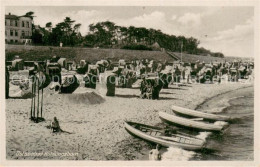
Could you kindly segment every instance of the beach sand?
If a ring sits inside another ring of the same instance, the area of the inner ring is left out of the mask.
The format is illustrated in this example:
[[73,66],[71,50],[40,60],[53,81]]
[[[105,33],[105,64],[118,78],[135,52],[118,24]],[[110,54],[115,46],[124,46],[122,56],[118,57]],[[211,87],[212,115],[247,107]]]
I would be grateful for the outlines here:
[[[82,100],[75,100],[76,96],[68,97],[69,95],[52,94],[45,90],[44,99],[43,117],[46,121],[38,123],[30,122],[29,117],[31,99],[6,99],[6,139],[7,159],[32,159],[83,160],[126,160],[127,154],[132,154],[134,150],[122,150],[119,143],[130,141],[133,137],[128,134],[124,128],[124,119],[151,125],[155,125],[161,122],[158,116],[158,111],[169,111],[172,104],[193,109],[207,99],[214,96],[230,91],[252,86],[252,84],[232,83],[226,84],[190,84],[186,86],[182,86],[170,85],[169,89],[163,89],[160,94],[160,100],[155,100],[139,99],[140,90],[136,89],[116,88],[116,97],[97,96],[98,92],[89,98],[99,97],[99,100],[90,100],[86,101]],[[66,131],[70,132],[73,134],[63,133],[53,133],[45,126],[49,126],[54,116],[58,118],[61,128]],[[81,88],[88,91],[84,93],[91,94],[91,89]],[[80,95],[85,98],[89,95]],[[37,155],[31,154],[36,152],[40,154]],[[58,153],[71,153],[69,154],[60,154]]]

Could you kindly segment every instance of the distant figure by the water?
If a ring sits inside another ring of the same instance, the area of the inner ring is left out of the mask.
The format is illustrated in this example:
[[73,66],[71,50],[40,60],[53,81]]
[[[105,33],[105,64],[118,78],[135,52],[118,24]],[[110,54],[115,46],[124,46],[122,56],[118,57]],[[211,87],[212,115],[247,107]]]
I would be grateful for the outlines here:
[[159,151],[160,150],[160,146],[158,143],[156,146],[156,149],[152,149],[149,153],[149,160],[154,160],[158,161],[161,160],[161,155]]

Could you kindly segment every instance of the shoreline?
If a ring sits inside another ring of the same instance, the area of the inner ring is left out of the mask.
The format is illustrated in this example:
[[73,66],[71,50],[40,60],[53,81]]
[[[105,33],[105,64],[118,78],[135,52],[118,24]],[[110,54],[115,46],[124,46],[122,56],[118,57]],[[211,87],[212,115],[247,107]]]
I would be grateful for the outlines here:
[[229,91],[225,93],[215,96],[215,98],[211,98],[204,103],[200,108],[203,111],[216,111],[213,113],[229,116],[233,119],[229,123],[229,127],[222,136],[225,140],[219,140],[213,136],[209,136],[208,139],[209,146],[216,149],[220,151],[221,156],[213,154],[208,155],[206,154],[202,154],[202,160],[213,160],[217,159],[224,160],[254,160],[254,148],[253,144],[254,138],[254,126],[253,122],[254,118],[254,86],[249,86],[247,87],[239,88],[233,91]]
[[238,88],[233,90],[231,90],[218,94],[215,95],[211,97],[207,98],[201,103],[197,105],[194,109],[195,110],[197,110],[203,107],[204,104],[205,106],[205,103],[209,102],[211,100],[220,96],[222,96],[226,94],[231,93],[235,91],[239,91],[237,90],[248,88],[253,87],[255,86],[250,84],[250,86]]
[[[198,161],[200,159],[193,159],[196,154],[195,152],[181,149],[175,148],[163,148],[160,151],[164,157],[165,155],[164,160],[168,160],[173,161],[171,160],[181,161],[185,160],[186,161],[191,160],[189,159]],[[137,154],[142,154],[136,159],[141,161],[145,160],[149,160],[148,156],[148,152],[152,149],[153,149],[154,145],[150,143],[146,143],[146,142],[140,139],[135,138],[133,139],[128,139],[133,142],[133,145],[130,146],[135,148],[142,149],[141,151],[136,151],[139,153]],[[233,94],[237,91],[243,90],[249,88],[253,88],[254,86],[255,85],[250,85],[248,86],[240,87],[235,89],[229,90],[226,91],[212,96],[205,99],[202,103],[198,104],[196,108],[203,108],[203,104],[204,105],[208,102],[217,98],[221,96],[224,96],[228,94],[229,93],[233,93]],[[222,111],[225,112],[225,108],[228,108],[228,106],[224,106]],[[155,124],[159,126],[160,126],[164,123],[161,122],[159,123]],[[134,158],[137,153],[134,153],[133,153],[132,155]],[[169,157],[170,155],[174,155],[174,157]],[[226,102],[228,103],[230,102],[228,101],[233,99],[230,99]],[[129,158],[129,155],[124,158]],[[176,155],[176,153],[180,154],[182,155]],[[207,108],[209,107],[210,109],[210,104]],[[202,110],[202,112],[204,111],[206,110]],[[209,133],[211,132],[207,132],[205,133]],[[130,149],[132,148],[128,148],[126,149]],[[207,135],[206,139],[208,137]],[[125,146],[128,147],[128,145]],[[140,145],[141,142],[141,147]],[[147,152],[147,156],[146,154]]]

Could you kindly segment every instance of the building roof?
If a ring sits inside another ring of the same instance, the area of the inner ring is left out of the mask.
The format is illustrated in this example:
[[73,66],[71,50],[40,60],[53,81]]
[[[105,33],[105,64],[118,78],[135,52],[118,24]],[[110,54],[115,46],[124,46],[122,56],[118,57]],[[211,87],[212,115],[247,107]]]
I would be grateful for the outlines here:
[[159,46],[158,42],[154,42],[156,43],[152,44],[153,47],[160,48],[160,44]]
[[34,16],[23,15],[18,17],[25,17],[29,18],[33,20],[33,17],[36,17]]
[[7,15],[5,15],[5,19],[14,19],[15,20],[19,19],[19,17],[15,15],[9,14]]
[[10,19],[17,20],[21,17],[26,17],[32,19],[33,19],[34,16],[25,16],[27,15],[20,16],[14,15],[10,13],[5,15],[5,19]]

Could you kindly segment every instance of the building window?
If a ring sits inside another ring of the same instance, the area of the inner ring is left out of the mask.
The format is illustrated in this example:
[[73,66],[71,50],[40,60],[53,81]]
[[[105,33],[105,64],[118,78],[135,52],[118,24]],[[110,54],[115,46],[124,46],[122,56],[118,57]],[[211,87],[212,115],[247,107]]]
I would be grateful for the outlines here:
[[18,43],[18,40],[15,40],[15,43]]
[[26,26],[25,25],[23,20],[22,23],[22,27]]
[[13,36],[13,30],[10,30],[10,36]]
[[13,22],[14,21],[10,20],[10,26],[13,26]]
[[22,37],[26,36],[25,35],[25,32],[23,30],[22,32]]
[[7,24],[7,20],[5,20],[5,27]]
[[18,21],[15,21],[15,26],[18,27]]
[[27,26],[29,29],[30,26],[29,22],[27,22]]
[[18,36],[18,32],[19,31],[15,30],[15,36]]
[[13,40],[10,40],[10,43],[13,43]]

